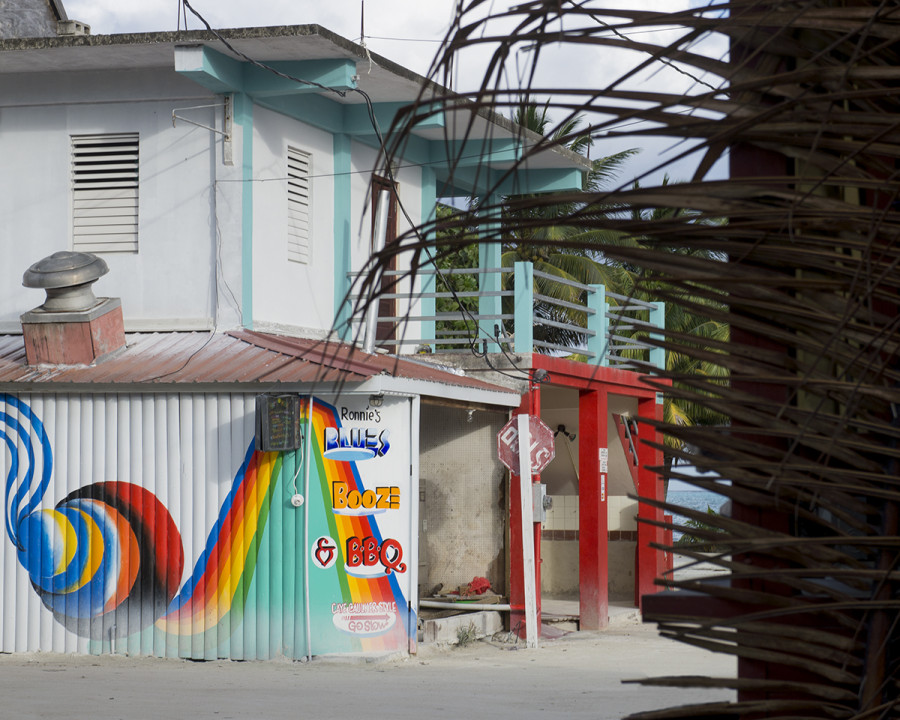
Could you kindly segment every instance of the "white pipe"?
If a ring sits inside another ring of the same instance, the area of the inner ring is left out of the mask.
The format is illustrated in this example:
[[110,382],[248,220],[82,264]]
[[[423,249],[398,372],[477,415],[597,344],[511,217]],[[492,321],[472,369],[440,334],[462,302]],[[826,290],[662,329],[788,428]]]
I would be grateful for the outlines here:
[[530,416],[526,414],[521,414],[517,417],[521,513],[521,524],[524,578],[524,597],[526,629],[526,648],[538,648],[537,635],[539,631],[537,624],[535,561],[531,455]]
[[507,612],[511,611],[511,605],[505,604],[470,603],[465,601],[455,602],[420,599],[418,603],[420,607],[439,608],[447,608],[459,610],[490,610],[503,611]]
[[[378,287],[382,276],[380,272],[373,274],[373,282],[369,295],[369,304],[366,314],[365,336],[363,350],[367,353],[373,353],[376,339],[378,312]],[[390,199],[390,192],[385,189],[379,193],[375,222],[372,252],[373,257],[385,247]]]
[[407,628],[410,650],[415,648],[417,633],[417,627],[413,619],[413,606],[415,602],[415,613],[419,613],[417,588],[420,580],[419,575],[419,524],[420,471],[419,460],[420,436],[420,396],[413,396],[409,401],[411,446],[410,469],[409,536],[410,540],[409,553],[411,560],[407,578],[406,595],[408,603]]
[[310,546],[309,527],[309,484],[311,460],[311,446],[313,430],[313,415],[314,399],[310,394],[308,408],[308,418],[306,440],[306,451],[305,456],[306,464],[304,476],[304,551],[305,555],[303,564],[304,570],[304,590],[305,612],[307,647],[307,660],[311,661],[312,657],[311,638],[310,586],[309,579]]

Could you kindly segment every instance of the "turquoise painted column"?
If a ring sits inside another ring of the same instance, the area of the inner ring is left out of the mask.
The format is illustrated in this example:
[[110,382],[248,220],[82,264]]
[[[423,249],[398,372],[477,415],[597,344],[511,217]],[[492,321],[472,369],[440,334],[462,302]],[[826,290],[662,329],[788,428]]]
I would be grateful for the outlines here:
[[[650,311],[649,322],[654,326],[663,330],[665,329],[665,303],[659,302],[653,304],[654,308]],[[650,364],[660,370],[665,370],[666,366],[666,352],[664,348],[655,347],[650,350],[649,357]],[[662,393],[656,393],[656,400],[657,404],[663,404],[664,400]],[[663,339],[664,335],[660,333],[652,333],[649,335],[655,339]]]
[[[650,325],[665,330],[665,303],[660,302],[658,303],[653,303],[654,308],[650,311],[649,318]],[[650,364],[656,368],[661,370],[665,370],[665,351],[663,348],[655,347],[650,350],[649,359]],[[663,340],[663,334],[650,332],[650,337],[656,340]]]
[[516,353],[533,353],[533,264],[529,262],[515,262],[514,267],[514,286],[515,292],[514,301],[514,349]]
[[[483,273],[479,275],[479,290],[483,293],[487,292],[494,294],[487,297],[483,296],[479,297],[479,316],[499,316],[502,312],[502,299],[499,295],[502,285],[502,273],[496,272],[488,274]],[[498,242],[480,242],[479,247],[479,268],[483,270],[489,268],[499,268],[501,261],[502,244]],[[480,235],[484,237],[488,237],[495,233],[499,234],[500,224],[495,219],[499,213],[499,208],[494,213],[483,220]],[[480,339],[494,338],[494,324],[500,325],[502,330],[502,321],[498,319],[484,319],[479,321]],[[487,205],[495,207],[499,205],[500,197],[492,196],[487,199]],[[495,346],[493,352],[499,351]]]
[[604,284],[592,285],[593,292],[589,292],[587,298],[587,307],[594,312],[587,316],[587,329],[594,332],[594,336],[589,336],[587,342],[587,350],[594,354],[593,363],[603,367],[609,367],[609,360],[607,356],[609,344],[608,339],[608,324],[606,294]]
[[336,133],[333,137],[334,241],[334,326],[341,340],[347,340],[351,334],[350,322],[351,306],[348,296],[350,282],[348,277],[351,267],[351,139],[348,135]]
[[244,93],[234,93],[234,122],[241,130],[242,155],[241,166],[242,194],[241,225],[242,247],[241,251],[242,274],[241,284],[241,311],[243,326],[248,329],[253,329],[254,320],[253,309],[253,129],[253,101]]
[[[435,173],[433,169],[428,167],[423,167],[421,177],[421,224],[434,220],[436,216],[437,191]],[[425,263],[427,256],[423,252],[422,257],[422,269],[430,273],[419,275],[419,286],[421,294],[434,293],[437,286],[434,263]],[[419,315],[432,318],[436,315],[436,299],[421,297],[420,302],[420,310]],[[432,339],[436,337],[436,321],[432,319],[420,321],[420,338]],[[436,254],[436,231],[427,233],[425,239],[429,244],[433,258]],[[432,352],[435,348],[435,344],[429,340]]]

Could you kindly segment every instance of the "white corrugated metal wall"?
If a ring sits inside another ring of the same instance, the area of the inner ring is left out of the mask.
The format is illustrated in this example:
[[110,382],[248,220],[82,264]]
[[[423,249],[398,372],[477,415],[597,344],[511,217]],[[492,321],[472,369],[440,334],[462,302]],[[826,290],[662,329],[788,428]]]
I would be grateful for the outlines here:
[[[149,490],[169,512],[176,527],[182,530],[182,538],[169,538],[171,543],[180,542],[184,552],[184,567],[178,586],[187,580],[226,501],[254,433],[254,395],[234,393],[186,394],[19,394],[15,396],[41,420],[52,447],[53,463],[48,486],[36,509],[52,510],[65,496],[92,483],[129,482]],[[177,643],[166,642],[167,634],[155,631],[148,603],[133,605],[127,612],[146,615],[126,620],[129,626],[140,626],[143,630],[123,636],[115,626],[92,638],[67,629],[42,602],[9,537],[2,543],[2,621],[0,625],[0,649],[6,652],[43,651],[64,652],[123,652],[166,656],[221,657],[230,643],[229,657],[242,657],[248,645],[254,647],[253,657],[278,653],[275,648],[293,647],[296,638],[271,637],[264,643],[269,651],[261,653],[254,623],[242,623],[241,631],[254,639],[231,637],[231,627],[220,627],[218,648],[197,646],[198,642],[210,645],[209,634],[184,634]],[[35,441],[35,429],[26,412],[5,402],[0,394],[0,433],[6,434],[6,452],[0,453],[0,468],[8,483],[23,484],[29,444],[36,448],[35,464],[41,465],[40,443]],[[15,446],[21,460],[18,477],[9,478]],[[293,598],[277,604],[293,608]],[[281,624],[281,628],[293,628],[293,620]],[[215,623],[221,618],[206,616],[206,622]]]
[[[5,478],[5,540],[0,541],[0,652],[122,653],[201,659],[301,658],[312,654],[408,649],[415,636],[415,608],[412,603],[417,558],[410,533],[416,510],[409,502],[418,495],[410,421],[418,420],[408,396],[389,397],[370,409],[368,394],[345,393],[335,405],[325,397],[303,407],[304,447],[279,453],[255,450],[255,393],[0,394],[0,470]],[[371,504],[352,510],[334,508],[332,494],[337,486]],[[324,451],[323,438],[341,428],[341,445]],[[302,510],[291,503],[291,495],[303,491]],[[310,537],[319,543],[311,554]]]

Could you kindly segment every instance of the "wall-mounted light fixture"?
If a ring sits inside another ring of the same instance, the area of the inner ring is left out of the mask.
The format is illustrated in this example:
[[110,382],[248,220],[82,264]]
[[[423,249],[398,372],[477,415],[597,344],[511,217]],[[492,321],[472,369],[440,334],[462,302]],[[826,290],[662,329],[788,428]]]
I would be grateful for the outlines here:
[[546,382],[550,380],[550,375],[548,371],[542,368],[540,368],[533,371],[532,378],[533,382],[538,383],[542,383]]
[[384,400],[384,393],[377,393],[369,396],[369,405],[373,407],[382,407]]
[[568,432],[565,425],[560,424],[554,433],[554,437],[558,436],[561,432],[569,441],[574,441],[577,437],[576,433],[572,432]]

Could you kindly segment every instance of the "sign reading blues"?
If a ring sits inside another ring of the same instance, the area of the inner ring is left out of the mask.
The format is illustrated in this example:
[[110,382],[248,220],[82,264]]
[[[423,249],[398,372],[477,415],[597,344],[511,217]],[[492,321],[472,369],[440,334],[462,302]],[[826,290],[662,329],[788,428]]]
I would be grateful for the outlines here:
[[325,427],[323,456],[332,460],[350,462],[362,461],[386,455],[390,448],[389,436],[391,432],[386,429],[357,427],[353,428],[347,428]]

